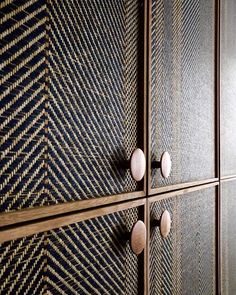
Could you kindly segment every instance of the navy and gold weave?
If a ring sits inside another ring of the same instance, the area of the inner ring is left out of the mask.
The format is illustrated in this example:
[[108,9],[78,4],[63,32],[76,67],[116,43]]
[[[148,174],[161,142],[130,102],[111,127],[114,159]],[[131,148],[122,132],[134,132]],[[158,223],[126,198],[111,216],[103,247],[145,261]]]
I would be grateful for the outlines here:
[[153,188],[174,184],[213,178],[215,177],[215,106],[214,83],[214,1],[210,0],[152,0],[151,47],[151,152],[152,161],[159,160],[163,151],[168,151],[172,159],[172,173],[168,179],[163,179],[159,169],[153,169],[151,184]]
[[138,257],[132,252],[126,235],[131,231],[133,225],[138,219],[138,208],[133,208],[67,226],[51,231],[2,244],[0,248],[0,294],[9,295],[23,294],[28,295],[51,294],[71,294],[80,295],[87,294],[132,295],[143,294],[143,272]]
[[200,191],[189,193],[183,196],[173,197],[162,201],[156,202],[151,205],[150,218],[152,223],[154,219],[159,220],[164,210],[168,210],[171,215],[172,222],[171,227],[171,231],[167,238],[162,238],[158,227],[152,227],[150,241],[150,295],[188,295],[192,294],[197,295],[212,295],[216,294],[216,247],[215,240],[216,236],[215,217],[215,206],[216,194],[214,188],[208,188]]
[[121,1],[60,1],[49,1],[48,9],[49,17],[49,106],[48,110],[49,120],[49,183],[50,199],[54,202],[62,202],[133,191],[137,189],[137,185],[131,177],[129,172],[122,169],[122,161],[128,160],[132,152],[138,146],[138,77],[139,50],[141,1],[137,0]]
[[46,263],[45,238],[45,234],[38,234],[33,236],[27,237],[9,242],[0,245],[0,294],[5,295],[17,295],[31,295],[35,294],[39,295],[44,294],[45,278],[44,278]]
[[46,204],[44,183],[45,175],[44,163],[45,153],[45,101],[46,97],[45,90],[45,82],[46,66],[45,62],[46,32],[46,6],[45,1],[1,1],[0,6],[0,123],[0,211],[5,211]]
[[139,83],[140,78],[139,63],[142,58],[140,51],[142,47],[141,24],[143,5],[142,0],[82,1],[19,0],[9,1],[0,1],[0,128],[0,153],[0,211],[5,211],[101,196],[133,191],[140,189],[122,165],[125,160],[129,159],[133,150],[141,145],[140,130],[138,114],[141,93]]

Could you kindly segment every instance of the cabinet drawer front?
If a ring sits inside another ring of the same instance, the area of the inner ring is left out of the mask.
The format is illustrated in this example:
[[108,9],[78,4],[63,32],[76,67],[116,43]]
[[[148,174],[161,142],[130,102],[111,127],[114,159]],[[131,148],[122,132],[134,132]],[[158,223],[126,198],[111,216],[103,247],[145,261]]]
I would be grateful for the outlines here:
[[140,81],[139,62],[142,57],[142,37],[141,22],[143,1],[138,0],[86,1],[61,1],[51,2],[48,7],[50,28],[49,33],[49,127],[49,183],[52,202],[62,202],[135,191],[143,189],[143,185],[139,186],[132,178],[129,170],[123,167],[124,161],[129,160],[134,149],[143,145],[142,122],[142,91],[140,87]]
[[170,234],[166,238],[162,238],[159,228],[151,226],[150,241],[150,294],[156,295],[165,294],[196,294],[215,294],[216,291],[215,286],[216,282],[215,271],[216,268],[215,263],[216,254],[215,239],[215,203],[216,195],[214,187],[206,189],[152,203],[150,216],[152,225],[155,219],[159,221],[164,210],[168,210],[171,216],[172,221]]
[[144,290],[144,254],[135,255],[131,249],[130,240],[130,234],[134,225],[138,220],[142,220],[144,209],[140,206],[79,222],[40,234],[21,239],[3,243],[0,247],[0,294],[36,294],[73,294],[127,294],[132,295],[143,294]]
[[221,195],[222,209],[221,232],[221,236],[222,254],[221,258],[222,266],[222,294],[227,295],[236,294],[236,279],[235,281],[236,273],[236,239],[235,226],[236,202],[235,198],[236,180],[227,182],[223,182],[221,188]]
[[163,152],[169,152],[172,162],[172,172],[168,178],[164,179],[159,169],[152,169],[151,187],[155,188],[169,185],[215,178],[215,126],[214,63],[214,16],[215,6],[213,0],[181,1],[169,1],[153,0],[151,9],[152,13],[151,32],[151,87],[150,91],[151,103],[151,117],[150,121],[151,129],[150,141],[151,161],[159,161]]
[[236,142],[236,135],[234,131],[236,127],[236,118],[235,114],[236,110],[236,104],[235,95],[236,91],[235,80],[236,64],[235,66],[236,51],[235,30],[236,20],[235,22],[236,4],[234,0],[224,0],[221,4],[221,40],[220,44],[221,48],[221,62],[220,67],[221,71],[220,75],[221,79],[221,83],[220,87],[221,91],[220,95],[221,103],[221,175],[223,176],[236,175],[236,154],[235,150]]

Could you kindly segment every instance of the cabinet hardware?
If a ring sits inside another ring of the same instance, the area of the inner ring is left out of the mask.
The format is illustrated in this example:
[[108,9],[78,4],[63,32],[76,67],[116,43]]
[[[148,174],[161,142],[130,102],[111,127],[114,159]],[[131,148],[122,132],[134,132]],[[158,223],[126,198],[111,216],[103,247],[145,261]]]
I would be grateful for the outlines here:
[[139,220],[134,224],[134,225],[131,231],[130,236],[130,245],[132,250],[134,254],[138,255],[141,254],[145,247],[146,243],[146,227],[143,221]]
[[138,148],[134,150],[131,156],[130,160],[124,162],[122,165],[125,169],[130,169],[130,172],[132,176],[135,181],[141,181],[143,178],[145,174],[146,168],[146,161],[145,156],[143,152],[140,148]]
[[155,220],[152,222],[152,226],[158,226],[160,228],[160,232],[163,238],[165,238],[169,235],[171,228],[171,218],[170,214],[166,209],[162,214],[160,220]]
[[153,161],[151,166],[152,166],[153,169],[158,168],[160,168],[162,176],[165,178],[168,178],[171,172],[172,163],[171,158],[168,152],[166,150],[162,155],[160,161]]

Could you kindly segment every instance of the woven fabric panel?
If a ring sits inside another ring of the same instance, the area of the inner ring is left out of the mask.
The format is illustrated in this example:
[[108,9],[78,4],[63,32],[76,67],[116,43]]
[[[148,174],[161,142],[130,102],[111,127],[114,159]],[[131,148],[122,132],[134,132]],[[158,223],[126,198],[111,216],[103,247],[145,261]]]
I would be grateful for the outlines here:
[[221,77],[221,172],[222,176],[236,175],[236,132],[235,134],[236,126],[236,115],[235,117],[236,109],[236,87],[235,83],[236,67],[235,61],[236,55],[236,46],[235,29],[236,23],[235,19],[236,9],[236,2],[233,0],[224,0],[221,4]]
[[159,220],[164,210],[168,210],[171,213],[172,223],[170,235],[165,239],[162,238],[158,227],[151,228],[150,249],[150,295],[157,295],[188,295],[192,294],[197,295],[212,295],[216,293],[215,262],[216,255],[215,250],[215,189],[211,188],[199,191],[153,203],[151,206],[151,222],[155,219]]
[[131,230],[139,215],[139,208],[134,208],[122,211],[70,225],[48,232],[4,243],[0,247],[0,294],[9,295],[30,295],[51,294],[55,295],[62,294],[77,294],[81,295],[86,294],[132,295],[143,294],[143,265],[136,255],[131,250],[127,235]]
[[49,186],[51,202],[62,202],[133,191],[137,190],[137,184],[131,177],[130,172],[122,167],[122,162],[130,158],[132,152],[139,144],[138,131],[138,99],[139,95],[138,74],[140,35],[140,17],[142,1],[137,0],[87,1],[60,1],[49,1],[48,9],[49,17],[49,98]]
[[236,180],[227,182],[223,182],[221,187],[222,205],[221,235],[222,259],[222,295],[227,295],[236,294],[236,234],[235,230],[236,224],[235,220],[236,208],[235,189],[236,191]]
[[48,294],[85,294],[89,295],[94,294],[125,294],[129,295],[144,294],[138,287],[141,280],[138,281],[138,259],[136,255],[132,253],[128,241],[124,239],[125,233],[130,231],[134,223],[138,218],[138,209],[135,208],[92,219],[69,226],[50,232],[48,239],[48,277],[47,281],[48,289]]
[[164,180],[160,173],[160,169],[153,169],[151,184],[153,188],[174,184],[206,179],[215,177],[215,146],[214,85],[214,1],[210,0],[152,0],[152,17],[151,30],[152,34],[151,45],[151,153],[152,161],[160,159],[163,152],[168,150],[172,159],[172,173],[168,179]]
[[40,234],[29,237],[15,240],[10,242],[6,242],[0,245],[0,294],[5,295],[39,295],[44,294],[44,269],[46,265],[45,257],[45,249],[44,244],[45,238],[44,234]]
[[45,78],[46,71],[45,66],[46,7],[45,1],[30,0],[20,1],[1,1],[0,4],[0,211],[7,211],[46,204],[44,181],[45,177],[44,163],[45,151]]
[[0,211],[7,211],[37,206],[133,191],[140,189],[131,177],[130,172],[123,167],[124,161],[130,158],[132,151],[141,145],[142,140],[137,130],[143,130],[139,124],[142,120],[138,118],[140,95],[140,80],[139,62],[142,57],[139,52],[142,47],[140,23],[143,7],[142,0],[82,1],[57,1],[35,0],[9,1],[3,0],[0,4],[0,128]]

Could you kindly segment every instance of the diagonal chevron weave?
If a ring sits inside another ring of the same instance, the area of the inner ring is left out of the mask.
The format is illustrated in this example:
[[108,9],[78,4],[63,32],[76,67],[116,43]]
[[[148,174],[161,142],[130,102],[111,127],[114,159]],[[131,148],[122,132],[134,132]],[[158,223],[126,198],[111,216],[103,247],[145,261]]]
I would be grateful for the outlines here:
[[138,218],[138,208],[131,209],[115,213],[85,221],[45,233],[5,243],[0,246],[0,294],[8,295],[25,294],[23,295],[54,294],[71,294],[80,295],[85,294],[89,295],[94,294],[107,294],[111,295],[115,294],[132,295],[142,294],[142,277],[141,272],[139,277],[139,266],[138,257],[132,253],[128,241],[124,238]]
[[152,170],[152,188],[168,185],[211,178],[215,177],[214,171],[215,167],[214,140],[215,133],[214,80],[214,1],[210,0],[152,0],[152,19],[151,30],[152,34],[151,47],[152,52],[151,58],[151,146],[152,160],[159,160],[163,152],[167,150],[171,155],[173,167],[170,177],[166,180],[161,176],[159,169]]
[[210,188],[187,194],[183,196],[175,197],[151,204],[151,220],[155,219],[159,220],[163,211],[167,210],[170,212],[172,220],[171,232],[167,238],[163,239],[160,234],[159,227],[152,228],[150,242],[150,294],[153,295],[212,295],[216,294],[215,286],[216,284],[216,268],[215,261],[216,255],[215,234],[216,230],[215,225],[215,188]]
[[132,180],[129,172],[121,168],[121,162],[129,158],[132,152],[140,143],[138,118],[139,84],[140,21],[142,9],[142,0],[80,1],[60,0],[56,1],[36,0],[0,1],[0,128],[0,153],[0,211],[8,211],[23,208],[89,198],[138,190],[137,184]]

